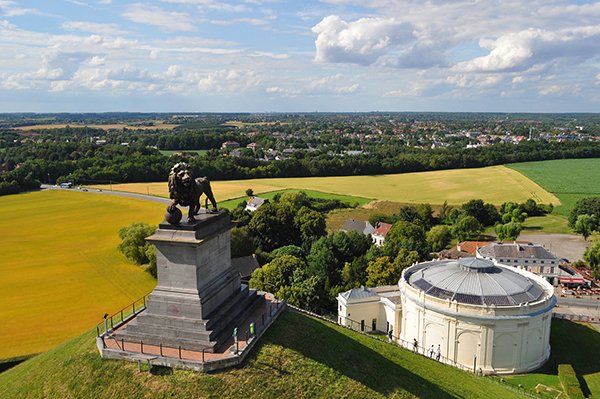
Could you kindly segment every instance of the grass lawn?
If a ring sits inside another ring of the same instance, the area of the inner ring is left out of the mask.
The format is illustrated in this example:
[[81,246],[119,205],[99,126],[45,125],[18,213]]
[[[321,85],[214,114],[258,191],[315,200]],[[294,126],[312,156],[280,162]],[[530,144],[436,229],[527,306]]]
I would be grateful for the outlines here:
[[0,375],[0,397],[36,398],[41,397],[82,398],[232,398],[378,398],[384,397],[445,399],[456,398],[523,398],[519,394],[488,378],[478,377],[394,346],[316,319],[286,311],[265,335],[251,354],[243,367],[207,374],[190,371],[163,369],[160,375],[151,375],[144,371],[140,373],[134,363],[101,359],[94,345],[94,332],[87,333],[51,351],[28,361]]
[[551,356],[547,364],[538,371],[530,374],[508,377],[504,377],[508,382],[516,385],[520,384],[529,389],[533,389],[539,383],[562,390],[557,374],[557,364],[571,364],[580,380],[584,393],[591,394],[595,397],[600,397],[600,333],[589,326],[553,318],[551,336]]
[[[372,201],[372,199],[360,197],[327,193],[313,190],[301,190],[306,193],[309,197],[325,199],[336,199],[352,205],[362,206]],[[282,194],[286,192],[296,192],[300,190],[296,189],[284,189],[261,193],[256,193],[254,194],[262,198],[271,200],[278,194]],[[228,209],[233,209],[241,202],[249,198],[245,196],[232,199],[219,203],[219,206]]]
[[205,155],[208,151],[209,150],[200,150],[187,149],[183,150],[160,150],[161,154],[168,156],[170,156],[177,153],[187,152],[188,153],[195,153],[201,156]]
[[[211,182],[217,201],[243,197],[246,189],[252,188],[256,194],[266,192],[287,189],[312,190],[333,194],[359,196],[400,203],[419,203],[442,204],[445,200],[450,204],[458,205],[473,199],[480,199],[499,205],[507,201],[523,202],[531,197],[540,203],[551,203],[558,205],[560,200],[517,171],[501,166],[483,168],[443,170],[439,171],[369,176],[349,176],[290,178],[274,178]],[[168,193],[166,183],[132,183],[130,184],[111,185],[114,190],[152,194],[167,197]],[[108,189],[107,185],[93,187]]]
[[542,232],[550,234],[572,234],[573,232],[568,226],[568,222],[567,217],[553,213],[545,216],[528,217],[523,224],[523,233],[529,233]]
[[595,196],[600,195],[600,158],[593,158],[589,159],[568,159],[509,164],[508,167],[520,172],[534,181],[548,191],[556,195],[563,204],[555,209],[555,213],[560,215],[567,216],[570,210],[577,200],[584,197]]
[[95,326],[105,312],[112,313],[152,290],[155,281],[139,267],[128,262],[117,250],[119,228],[136,221],[158,224],[163,214],[163,205],[147,201],[77,192],[48,190],[0,197],[0,229],[3,233],[0,242],[0,268],[2,275],[0,282],[0,360],[44,351]]

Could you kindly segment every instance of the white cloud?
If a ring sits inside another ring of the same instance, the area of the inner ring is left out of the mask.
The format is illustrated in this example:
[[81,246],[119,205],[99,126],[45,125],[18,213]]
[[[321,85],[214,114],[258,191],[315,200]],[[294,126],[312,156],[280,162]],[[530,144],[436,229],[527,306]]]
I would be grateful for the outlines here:
[[38,9],[17,7],[16,4],[17,2],[9,0],[0,0],[0,15],[7,17],[11,17],[20,16],[31,14],[36,14],[41,15],[42,13]]
[[199,80],[197,86],[200,91],[206,93],[237,93],[242,92],[261,83],[261,80],[254,71],[228,70],[221,70],[209,73],[206,77]]
[[385,52],[397,47],[405,45],[413,40],[413,25],[395,20],[391,18],[387,19],[379,18],[362,18],[353,22],[347,22],[334,14],[326,17],[311,29],[317,36],[315,43],[316,47],[315,62],[344,62],[368,65],[375,63]]
[[168,11],[161,8],[140,3],[136,3],[129,6],[126,11],[122,15],[133,22],[155,26],[165,31],[195,31],[198,29],[194,24],[192,19],[189,14],[180,12]]
[[89,32],[102,35],[111,36],[121,35],[125,35],[129,34],[129,32],[120,28],[117,24],[111,23],[97,23],[86,21],[69,21],[63,23],[62,26],[63,29],[71,31],[78,31]]
[[561,58],[574,58],[580,62],[600,54],[600,26],[587,26],[553,31],[537,29],[529,29],[501,36],[494,40],[481,40],[479,45],[490,50],[488,55],[461,62],[456,65],[456,69],[468,72],[473,71],[477,72],[484,71],[520,71],[525,70],[537,64],[546,62]]
[[237,13],[248,12],[250,11],[249,7],[242,4],[232,4],[225,2],[213,0],[162,0],[162,2],[179,4],[196,5],[202,10],[212,10]]

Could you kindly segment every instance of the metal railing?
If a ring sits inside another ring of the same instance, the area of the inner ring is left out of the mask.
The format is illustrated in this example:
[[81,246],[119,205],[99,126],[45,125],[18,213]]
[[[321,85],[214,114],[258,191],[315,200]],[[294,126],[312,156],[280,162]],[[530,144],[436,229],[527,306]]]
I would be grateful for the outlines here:
[[[135,354],[153,355],[168,358],[176,358],[180,360],[200,361],[205,363],[223,360],[238,356],[247,349],[254,338],[261,335],[281,309],[285,305],[285,301],[280,300],[272,295],[273,300],[270,301],[268,313],[263,313],[254,325],[254,333],[250,333],[251,327],[246,328],[240,333],[238,326],[238,336],[244,339],[235,338],[233,343],[227,347],[223,353],[231,353],[231,356],[221,356],[217,359],[207,359],[207,354],[213,354],[205,349],[186,348],[180,345],[176,347],[167,345],[162,342],[156,343],[118,339],[111,334],[116,329],[146,309],[146,296],[138,300],[111,316],[107,316],[104,322],[97,324],[97,336],[101,339],[103,349],[113,349],[112,342],[118,350]],[[102,325],[109,327],[103,333],[99,332]]]
[[[97,336],[99,337],[102,335],[114,330],[138,314],[146,309],[146,304],[149,294],[148,294],[140,298],[134,301],[134,302],[118,311],[112,315],[105,314],[104,321],[96,325]],[[100,332],[104,329],[104,333]]]

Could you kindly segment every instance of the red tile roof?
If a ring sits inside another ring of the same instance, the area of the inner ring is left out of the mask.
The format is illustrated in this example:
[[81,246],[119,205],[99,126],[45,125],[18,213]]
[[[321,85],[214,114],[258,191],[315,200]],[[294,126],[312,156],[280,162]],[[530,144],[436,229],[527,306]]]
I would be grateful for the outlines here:
[[392,226],[392,224],[390,224],[382,222],[378,222],[376,227],[372,234],[373,235],[381,236],[385,238]]

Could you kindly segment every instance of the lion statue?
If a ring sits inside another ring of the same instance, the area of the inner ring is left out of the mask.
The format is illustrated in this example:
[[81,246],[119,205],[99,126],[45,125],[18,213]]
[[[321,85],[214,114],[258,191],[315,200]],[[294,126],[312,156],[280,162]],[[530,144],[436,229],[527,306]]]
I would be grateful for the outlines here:
[[217,204],[212,191],[209,179],[205,177],[194,179],[186,163],[181,162],[174,165],[170,172],[168,180],[168,184],[171,202],[167,209],[170,213],[174,212],[177,205],[185,206],[189,206],[188,219],[189,223],[195,221],[194,215],[197,215],[200,209],[200,198],[203,193],[206,195],[205,206],[208,210],[208,201],[210,200],[212,207],[211,213],[215,213],[218,211]]

